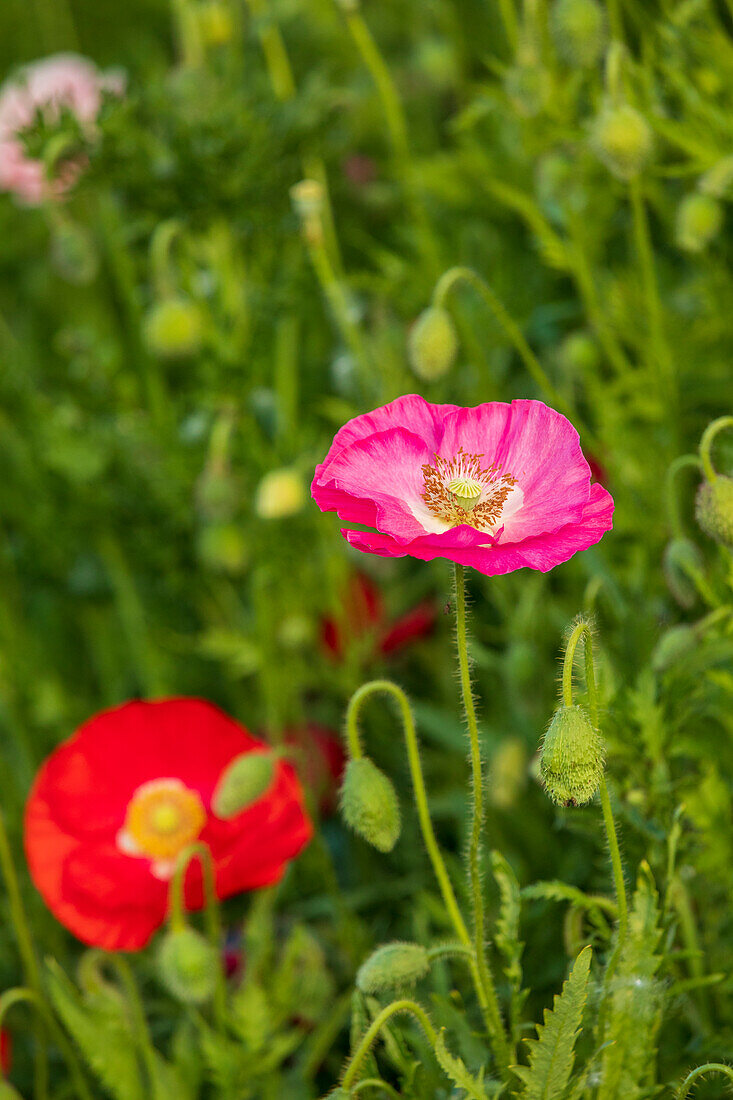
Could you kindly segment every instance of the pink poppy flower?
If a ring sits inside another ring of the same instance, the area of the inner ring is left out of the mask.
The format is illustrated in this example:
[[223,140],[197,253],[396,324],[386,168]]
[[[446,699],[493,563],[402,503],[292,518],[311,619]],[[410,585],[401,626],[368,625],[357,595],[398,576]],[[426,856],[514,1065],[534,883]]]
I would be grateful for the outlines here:
[[93,137],[95,121],[101,106],[104,90],[120,95],[124,89],[124,78],[121,73],[101,73],[91,61],[73,54],[57,54],[25,66],[18,78],[7,81],[0,89],[0,190],[12,192],[25,205],[38,205],[47,199],[64,193],[76,180],[83,166],[82,160],[67,161],[61,168],[55,181],[48,181],[43,163],[27,155],[20,134],[33,124],[37,111],[44,112],[50,120],[57,119],[64,108],[75,114],[83,130]]
[[349,544],[363,551],[391,557],[409,555],[423,560],[444,557],[488,575],[503,574],[525,566],[545,572],[597,542],[612,525],[613,499],[599,483],[594,484],[575,429],[564,416],[536,400],[485,403],[474,408],[430,404],[418,395],[406,395],[368,414],[356,417],[339,430],[324,462],[316,468],[311,493],[322,511],[334,511],[346,522],[371,527],[377,531],[341,529]]

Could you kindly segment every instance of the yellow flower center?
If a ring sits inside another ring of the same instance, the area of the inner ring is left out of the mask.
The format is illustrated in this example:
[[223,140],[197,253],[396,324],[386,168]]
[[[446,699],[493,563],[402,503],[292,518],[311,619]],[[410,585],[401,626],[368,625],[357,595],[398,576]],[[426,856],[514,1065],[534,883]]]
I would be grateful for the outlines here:
[[423,465],[424,489],[422,497],[430,512],[438,519],[452,527],[467,523],[479,530],[492,530],[500,520],[502,508],[517,480],[510,475],[501,473],[498,464],[483,465],[483,454],[467,453],[461,448],[451,460],[435,454],[434,463]]
[[145,784],[138,788],[128,806],[124,828],[124,832],[140,854],[154,860],[175,860],[179,853],[198,837],[206,822],[207,815],[198,793],[186,787],[179,779],[158,779]]

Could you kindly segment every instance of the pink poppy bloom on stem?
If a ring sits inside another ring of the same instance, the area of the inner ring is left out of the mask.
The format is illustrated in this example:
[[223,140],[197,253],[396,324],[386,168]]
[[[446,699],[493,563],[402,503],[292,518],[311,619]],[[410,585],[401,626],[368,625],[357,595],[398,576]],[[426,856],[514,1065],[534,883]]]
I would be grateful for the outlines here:
[[27,155],[22,139],[22,132],[33,125],[39,111],[51,122],[59,118],[63,110],[68,110],[75,116],[83,131],[92,137],[105,90],[120,95],[124,89],[124,77],[120,72],[101,73],[91,61],[73,54],[58,54],[35,62],[25,67],[17,78],[7,81],[0,89],[0,190],[12,192],[25,205],[38,205],[47,199],[64,193],[76,181],[84,163],[80,158],[63,163],[54,181],[48,181],[44,163]]
[[545,572],[599,541],[612,524],[613,499],[599,483],[591,484],[591,471],[581,449],[578,433],[564,416],[539,401],[490,402],[471,408],[430,404],[418,395],[407,395],[368,414],[356,417],[339,430],[323,463],[316,468],[311,493],[322,511],[335,511],[344,521],[377,530],[341,529],[349,544],[365,552],[394,557],[408,555],[424,560],[443,557],[491,576],[526,567]]

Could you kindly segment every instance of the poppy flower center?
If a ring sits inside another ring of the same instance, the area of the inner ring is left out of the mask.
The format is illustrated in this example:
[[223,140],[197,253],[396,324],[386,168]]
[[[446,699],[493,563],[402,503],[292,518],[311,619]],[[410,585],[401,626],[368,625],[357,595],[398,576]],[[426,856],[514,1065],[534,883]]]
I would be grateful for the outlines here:
[[206,822],[206,812],[198,793],[186,787],[179,779],[159,779],[144,784],[136,790],[128,806],[123,830],[119,838],[120,846],[129,853],[147,857],[155,861],[175,861],[181,851],[197,838]]
[[511,475],[501,473],[499,464],[483,464],[484,455],[479,453],[467,453],[461,447],[452,459],[446,459],[436,454],[432,464],[423,465],[424,488],[422,498],[432,515],[451,527],[467,523],[478,530],[490,530],[495,527],[501,517],[502,509],[516,481]]

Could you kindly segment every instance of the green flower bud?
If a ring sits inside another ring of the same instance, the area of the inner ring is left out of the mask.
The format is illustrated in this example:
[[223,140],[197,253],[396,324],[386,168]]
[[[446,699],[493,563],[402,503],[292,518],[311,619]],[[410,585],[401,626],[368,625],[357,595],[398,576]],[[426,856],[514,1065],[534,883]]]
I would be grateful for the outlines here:
[[458,351],[458,341],[451,317],[445,309],[431,306],[422,312],[412,327],[408,339],[408,353],[410,364],[415,374],[425,382],[434,381],[444,376],[453,366]]
[[351,759],[346,769],[340,793],[341,810],[347,824],[366,841],[382,852],[388,852],[393,848],[400,834],[400,815],[398,799],[392,783],[369,758]]
[[675,599],[681,607],[689,609],[697,602],[698,594],[689,574],[693,571],[702,572],[704,565],[702,553],[695,543],[687,538],[675,538],[668,543],[663,555],[663,569],[668,588]]
[[676,226],[676,241],[679,247],[689,252],[698,253],[704,251],[708,245],[720,232],[723,220],[723,209],[719,201],[712,196],[696,192],[687,196],[681,203],[677,211]]
[[703,532],[716,542],[733,549],[733,477],[719,475],[712,481],[702,481],[697,493],[695,509],[696,519]]
[[302,480],[296,471],[289,469],[273,470],[263,477],[257,489],[255,500],[255,510],[261,518],[270,519],[286,518],[299,512],[305,503],[306,495]]
[[152,306],[145,317],[143,330],[145,342],[153,355],[160,358],[180,358],[194,356],[200,351],[203,337],[203,318],[200,310],[196,303],[186,297],[172,297],[163,299]]
[[695,650],[699,640],[697,632],[692,626],[682,624],[671,628],[664,633],[659,640],[653,652],[651,661],[654,671],[658,673],[664,672]]
[[365,994],[375,995],[414,984],[428,973],[429,963],[427,951],[423,946],[407,942],[395,942],[381,946],[375,950],[359,969],[356,976],[356,987]]
[[628,180],[638,175],[650,160],[653,150],[653,139],[651,130],[644,116],[632,106],[627,104],[617,107],[607,106],[597,117],[593,125],[592,138],[592,145],[598,157],[614,175],[623,180]]
[[604,771],[604,752],[601,737],[592,725],[586,712],[580,705],[558,707],[543,740],[540,753],[540,773],[549,797],[558,804],[568,806],[581,805],[591,800],[598,788]]
[[248,562],[248,554],[244,531],[234,523],[209,523],[201,530],[197,542],[198,555],[203,563],[213,570],[224,573],[237,574],[242,572]]
[[232,818],[251,806],[268,791],[274,779],[277,757],[274,752],[267,750],[245,753],[235,758],[223,772],[215,789],[212,800],[212,808],[217,817],[225,819]]
[[186,927],[179,930],[168,931],[164,936],[158,956],[158,967],[160,976],[168,991],[176,998],[186,1004],[201,1004],[209,1000],[214,992],[220,960],[218,952],[207,940],[192,928]]
[[597,63],[604,47],[606,32],[605,17],[602,7],[594,0],[556,0],[551,12],[551,26],[553,37],[558,54],[567,64],[585,67],[590,67]]

